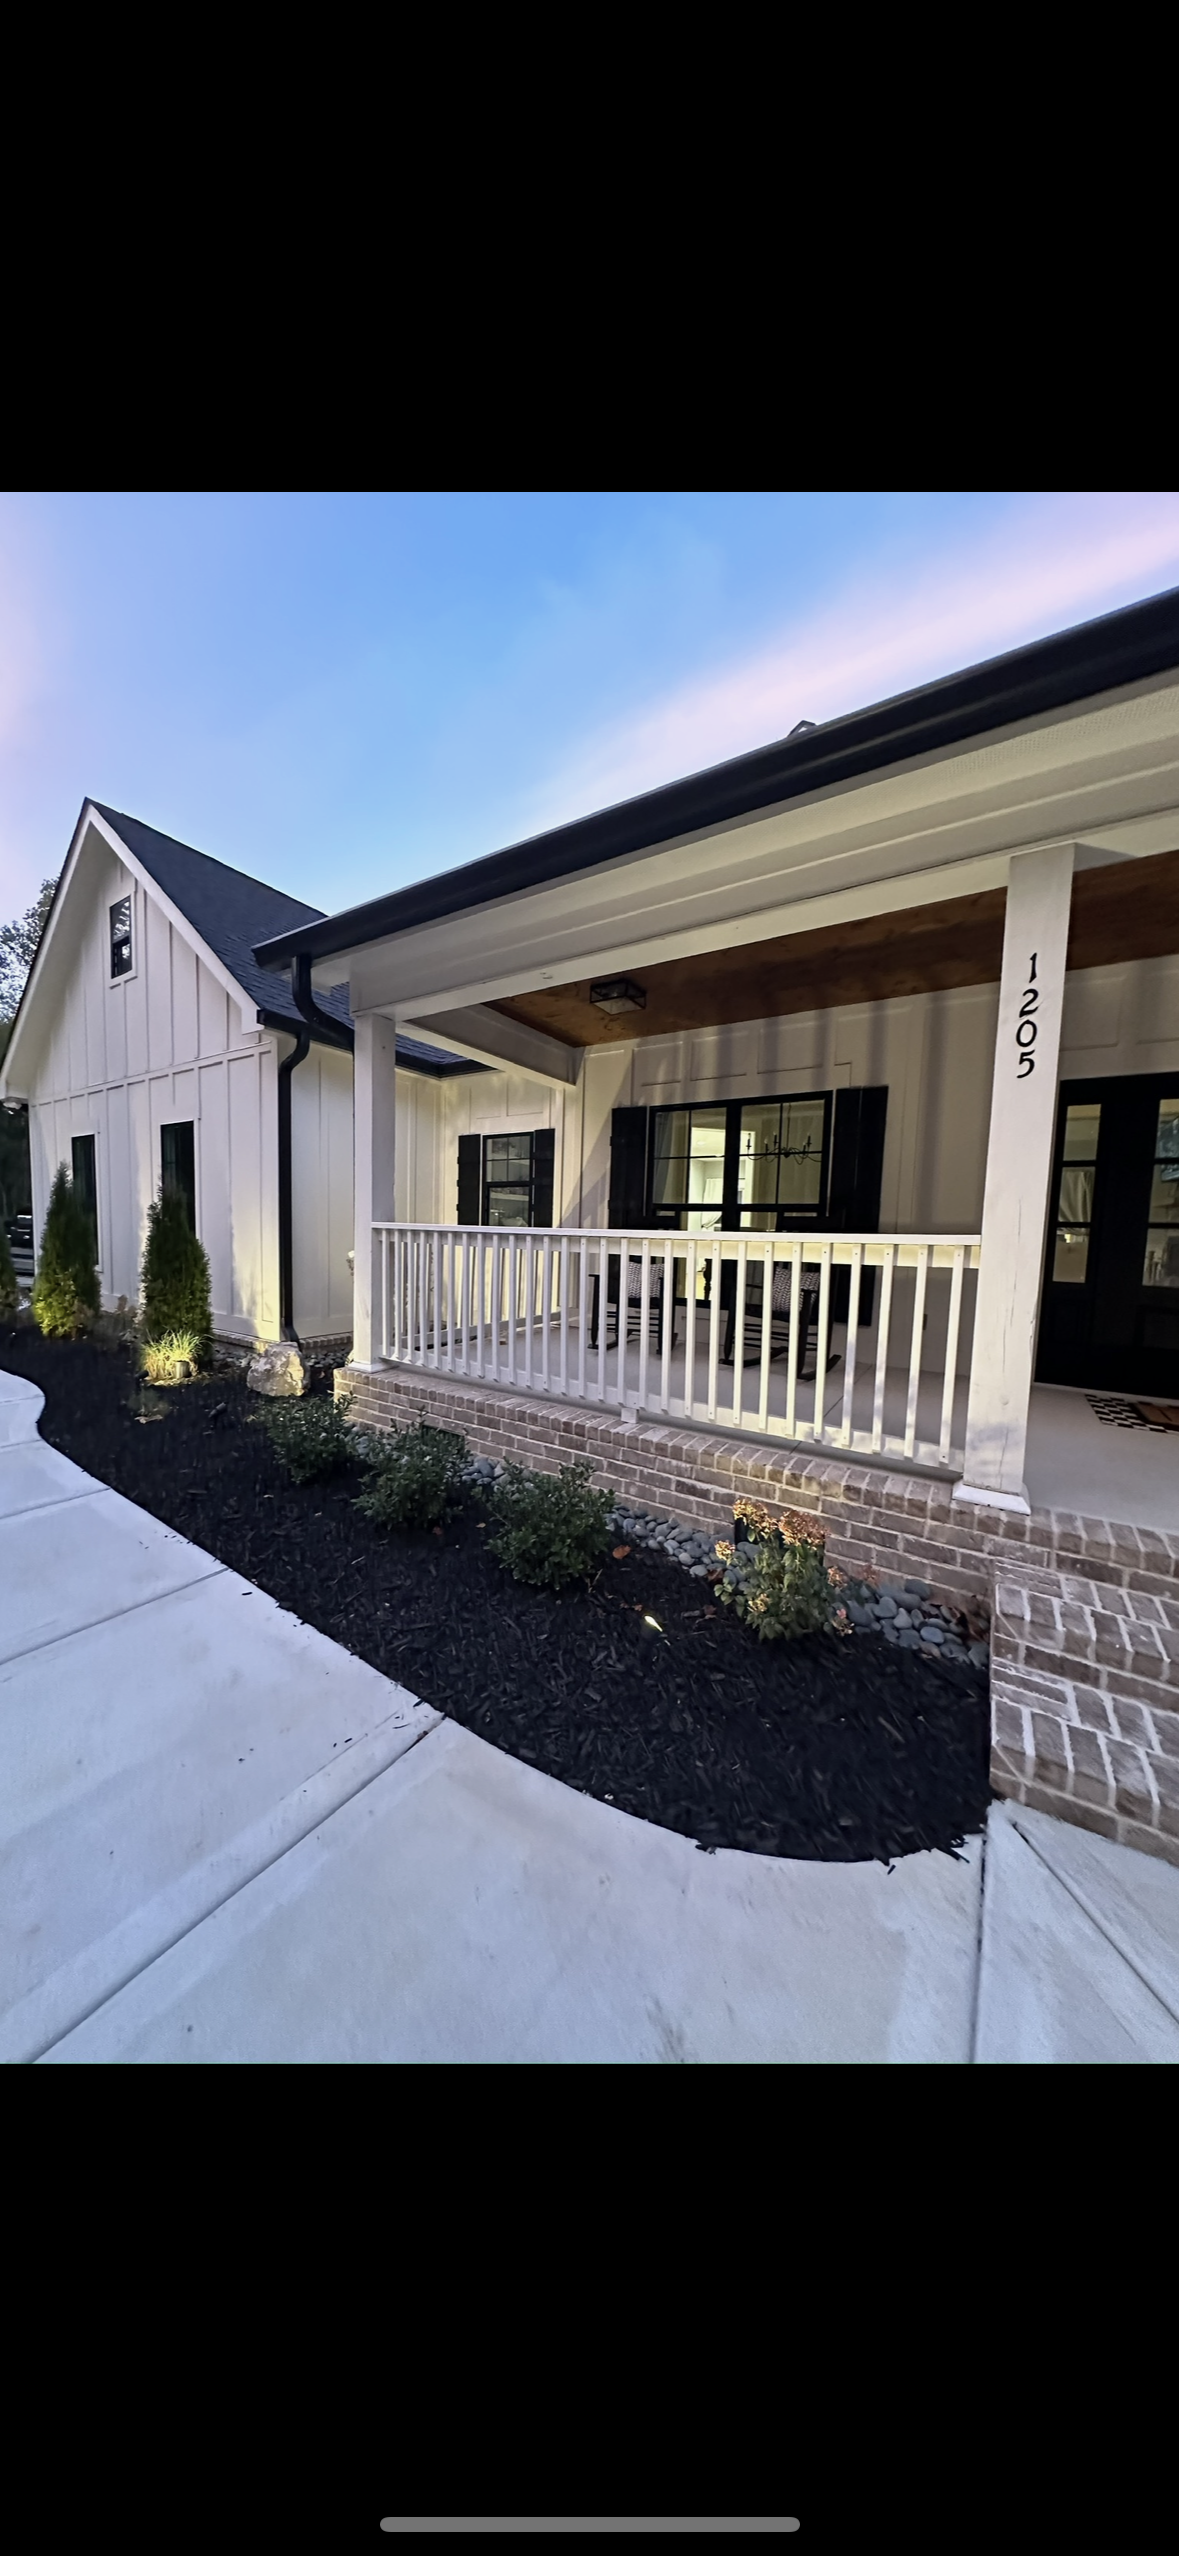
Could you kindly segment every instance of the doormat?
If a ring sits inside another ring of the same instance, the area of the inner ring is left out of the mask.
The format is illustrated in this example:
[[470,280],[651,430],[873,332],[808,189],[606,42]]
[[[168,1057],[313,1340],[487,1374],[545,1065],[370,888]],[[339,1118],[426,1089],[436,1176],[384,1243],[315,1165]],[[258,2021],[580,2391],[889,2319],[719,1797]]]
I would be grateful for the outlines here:
[[1125,1428],[1145,1429],[1155,1434],[1179,1433],[1179,1405],[1158,1403],[1151,1401],[1133,1402],[1116,1397],[1088,1395],[1086,1399],[1098,1419],[1104,1423]]

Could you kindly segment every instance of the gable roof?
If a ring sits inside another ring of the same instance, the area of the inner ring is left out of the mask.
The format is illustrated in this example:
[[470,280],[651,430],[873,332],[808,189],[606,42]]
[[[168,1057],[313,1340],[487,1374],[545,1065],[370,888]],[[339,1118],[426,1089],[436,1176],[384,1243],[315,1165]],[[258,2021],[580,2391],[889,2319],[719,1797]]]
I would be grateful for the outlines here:
[[1179,589],[1173,589],[846,716],[815,724],[801,720],[785,739],[307,926],[297,924],[255,944],[255,954],[273,971],[301,952],[322,963],[332,956],[720,824],[870,775],[1179,667]]
[[[89,801],[256,1005],[271,1026],[303,1026],[288,982],[256,964],[253,947],[260,941],[325,919],[319,910],[165,834],[135,818],[96,801]],[[397,1055],[407,1063],[441,1074],[464,1069],[463,1061],[415,1040],[398,1036]],[[317,997],[317,1006],[347,1034],[352,1027],[345,985]]]

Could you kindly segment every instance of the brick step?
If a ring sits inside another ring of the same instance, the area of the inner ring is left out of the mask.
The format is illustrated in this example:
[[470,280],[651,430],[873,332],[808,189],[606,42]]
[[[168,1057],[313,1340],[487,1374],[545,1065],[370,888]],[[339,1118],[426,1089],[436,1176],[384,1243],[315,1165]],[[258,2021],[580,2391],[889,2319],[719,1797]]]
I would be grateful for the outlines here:
[[1135,1589],[1113,1589],[1073,1571],[1006,1570],[997,1577],[992,1632],[992,1782],[997,1790],[1032,1806],[1048,1809],[1116,1839],[1179,1862],[1179,1603]]

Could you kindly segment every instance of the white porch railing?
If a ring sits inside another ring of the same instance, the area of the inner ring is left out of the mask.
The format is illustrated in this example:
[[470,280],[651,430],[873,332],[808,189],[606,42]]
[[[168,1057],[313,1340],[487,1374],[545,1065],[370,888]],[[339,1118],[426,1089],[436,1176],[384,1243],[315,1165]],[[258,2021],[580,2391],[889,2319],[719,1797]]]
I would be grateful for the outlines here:
[[[717,1235],[387,1223],[374,1226],[380,1259],[379,1356],[395,1365],[677,1420],[961,1470],[974,1290],[980,1255],[979,1236]],[[833,1287],[841,1270],[849,1272],[846,1317],[834,1320]],[[861,1284],[873,1272],[872,1303]]]

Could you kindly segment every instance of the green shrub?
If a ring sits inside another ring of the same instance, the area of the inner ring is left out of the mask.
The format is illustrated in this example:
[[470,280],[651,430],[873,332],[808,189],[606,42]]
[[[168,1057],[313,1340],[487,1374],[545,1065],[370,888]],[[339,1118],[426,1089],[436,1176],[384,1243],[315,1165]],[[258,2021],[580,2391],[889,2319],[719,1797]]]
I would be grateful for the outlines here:
[[5,1224],[0,1219],[0,1320],[14,1316],[18,1308],[19,1296],[18,1286]]
[[609,1541],[608,1520],[615,1506],[612,1493],[589,1488],[592,1466],[583,1458],[552,1474],[533,1473],[509,1463],[489,1496],[496,1527],[488,1546],[516,1579],[535,1586],[559,1588],[577,1579],[588,1579]]
[[341,1472],[356,1460],[355,1438],[346,1418],[346,1404],[323,1395],[298,1399],[268,1401],[254,1418],[266,1431],[285,1470],[296,1483],[305,1483]]
[[173,1333],[192,1333],[199,1344],[198,1357],[206,1356],[211,1336],[210,1281],[207,1254],[190,1226],[183,1196],[166,1187],[150,1207],[140,1287],[140,1325],[146,1339],[153,1342]]
[[469,1460],[468,1446],[460,1434],[434,1429],[425,1423],[400,1431],[379,1449],[371,1448],[366,1461],[367,1481],[355,1504],[374,1524],[384,1527],[425,1528],[440,1526],[461,1497],[461,1479]]
[[42,1333],[49,1337],[73,1337],[89,1328],[101,1308],[99,1281],[94,1261],[93,1235],[90,1220],[75,1198],[70,1177],[62,1164],[55,1175],[49,1201],[32,1295],[32,1310]]
[[778,1520],[756,1502],[740,1501],[733,1512],[747,1532],[742,1544],[718,1543],[716,1551],[723,1568],[715,1593],[763,1640],[793,1638],[827,1628],[850,1633],[851,1627],[838,1593],[842,1582],[826,1564],[824,1535],[813,1519],[787,1512]]

